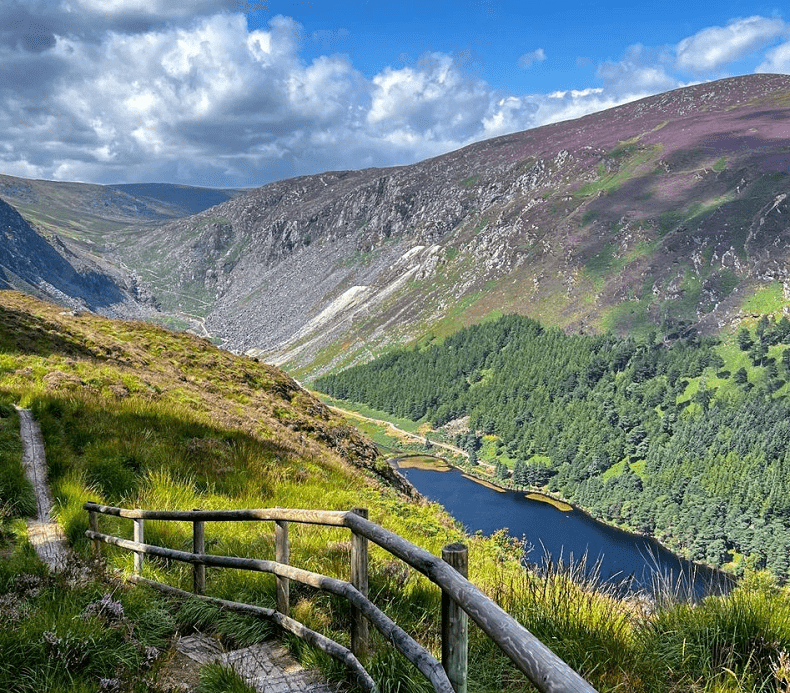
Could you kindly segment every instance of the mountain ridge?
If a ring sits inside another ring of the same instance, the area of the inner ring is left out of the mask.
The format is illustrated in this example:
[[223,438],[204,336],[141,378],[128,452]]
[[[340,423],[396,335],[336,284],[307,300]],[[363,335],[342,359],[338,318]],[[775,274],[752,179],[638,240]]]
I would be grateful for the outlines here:
[[305,378],[365,359],[393,344],[440,337],[462,326],[505,312],[516,312],[571,331],[659,332],[669,337],[695,331],[712,332],[738,321],[746,299],[773,282],[784,286],[773,308],[780,310],[790,297],[785,216],[790,210],[790,142],[784,124],[790,114],[790,76],[752,75],[686,87],[573,120],[499,137],[408,166],[323,173],[269,184],[194,215],[159,224],[123,228],[104,235],[103,253],[135,271],[166,313],[193,315],[229,349],[263,357]]

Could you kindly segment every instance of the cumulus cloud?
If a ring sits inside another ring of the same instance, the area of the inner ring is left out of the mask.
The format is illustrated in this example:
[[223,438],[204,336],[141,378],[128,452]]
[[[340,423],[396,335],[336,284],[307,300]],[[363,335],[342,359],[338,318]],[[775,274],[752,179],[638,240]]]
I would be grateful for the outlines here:
[[[331,169],[406,163],[456,148],[475,140],[529,127],[537,107],[526,99],[497,93],[483,80],[465,73],[463,61],[439,53],[426,55],[415,64],[396,69],[388,67],[369,80],[356,70],[347,55],[323,55],[306,64],[299,55],[303,29],[293,20],[282,16],[271,19],[268,30],[250,31],[242,14],[216,13],[190,21],[131,33],[108,29],[98,43],[69,35],[57,36],[54,46],[39,57],[39,81],[27,91],[15,92],[11,81],[17,69],[0,65],[4,101],[0,109],[0,165],[3,171],[37,176],[105,182],[135,180],[174,180],[210,185],[250,185],[282,177]],[[118,0],[108,11],[123,12],[128,6],[125,0]],[[148,11],[156,8],[158,0],[149,0]]]
[[[193,0],[187,10],[171,0],[4,0],[4,21],[0,27],[0,172],[21,176],[102,182],[166,181],[218,186],[254,185],[285,177],[334,169],[403,164],[448,151],[478,140],[586,114],[681,85],[677,66],[722,67],[753,47],[778,38],[787,27],[780,21],[753,17],[699,32],[675,46],[628,48],[621,60],[599,64],[595,86],[546,94],[515,95],[497,90],[474,72],[463,58],[435,52],[367,77],[357,70],[349,56],[330,53],[333,46],[347,38],[346,31],[314,32],[307,38],[324,47],[324,54],[308,62],[301,56],[305,35],[300,24],[285,16],[273,17],[264,29],[251,30],[242,11],[263,0]],[[790,44],[782,44],[766,53],[760,70],[790,71]],[[521,57],[523,67],[546,59],[542,48]]]
[[757,16],[733,20],[723,27],[718,26],[706,28],[691,36],[682,40],[676,47],[678,69],[696,73],[702,73],[719,69],[740,59],[752,52],[770,44],[779,37],[788,35],[789,26],[784,21]]
[[530,52],[524,54],[520,56],[518,61],[520,66],[526,69],[531,67],[537,63],[545,62],[546,58],[545,52],[543,48],[538,48]]

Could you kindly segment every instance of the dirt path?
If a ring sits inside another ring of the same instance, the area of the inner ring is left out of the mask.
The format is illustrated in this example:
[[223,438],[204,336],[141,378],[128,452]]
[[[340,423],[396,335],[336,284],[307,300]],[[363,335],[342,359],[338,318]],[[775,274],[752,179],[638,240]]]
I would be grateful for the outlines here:
[[[175,647],[176,653],[161,673],[161,686],[163,690],[184,693],[196,690],[201,666],[210,662],[215,662],[235,670],[250,687],[262,693],[333,693],[332,689],[313,672],[305,669],[278,643],[261,643],[241,650],[223,652],[216,642],[204,637],[188,637],[178,639]],[[45,452],[40,427],[28,409],[17,408],[20,418],[20,431],[23,444],[23,462],[27,476],[35,491],[37,507],[37,517],[28,521],[28,539],[41,559],[52,571],[62,572],[74,564],[67,541],[60,527],[52,518],[52,503],[47,480]]]
[[[350,410],[343,409],[334,405],[327,405],[329,408],[346,417],[355,418],[379,425],[388,427],[405,437],[421,443],[425,441],[425,437],[405,430],[388,421],[381,419],[372,418]],[[439,447],[468,458],[469,453],[455,446],[437,441],[431,440],[430,442],[431,446]]]
[[65,537],[60,527],[54,520],[51,513],[52,503],[48,486],[45,453],[40,428],[28,409],[17,408],[20,418],[20,431],[23,444],[23,462],[27,477],[35,491],[37,510],[36,518],[28,520],[28,539],[43,562],[47,564],[52,571],[63,572],[69,565],[71,557]]

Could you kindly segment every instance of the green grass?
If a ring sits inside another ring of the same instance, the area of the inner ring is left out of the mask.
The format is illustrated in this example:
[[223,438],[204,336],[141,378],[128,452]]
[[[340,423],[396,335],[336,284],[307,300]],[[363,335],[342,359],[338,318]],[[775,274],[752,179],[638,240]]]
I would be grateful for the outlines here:
[[763,289],[756,292],[742,303],[742,310],[749,313],[770,314],[781,310],[788,305],[788,300],[784,298],[782,281],[775,281],[765,286]]
[[474,174],[462,180],[459,184],[462,188],[469,188],[476,184],[480,180],[481,176],[480,174]]
[[385,421],[389,422],[402,429],[411,433],[417,434],[421,424],[421,422],[394,416],[386,412],[372,408],[364,404],[342,400],[336,400],[329,396],[322,393],[315,393],[320,400],[331,406],[335,406],[349,411],[356,412],[366,417]]
[[[273,369],[221,352],[205,342],[146,326],[85,317],[58,324],[58,310],[2,295],[6,308],[0,328],[0,387],[8,416],[0,417],[10,448],[17,444],[9,401],[27,401],[42,425],[58,519],[80,557],[90,558],[85,500],[110,501],[129,506],[170,509],[280,507],[342,509],[366,505],[373,521],[438,555],[445,544],[464,540],[471,549],[470,578],[602,692],[779,691],[786,681],[782,661],[789,649],[789,591],[754,573],[730,595],[690,604],[670,594],[656,605],[642,599],[620,599],[584,566],[544,565],[522,570],[520,543],[501,532],[492,537],[468,536],[437,505],[401,496],[354,463],[366,449],[366,441]],[[155,691],[158,659],[176,633],[211,631],[227,646],[242,646],[269,636],[271,628],[257,619],[233,615],[198,601],[171,602],[145,588],[130,588],[97,574],[79,588],[49,575],[26,542],[23,522],[0,513],[0,689],[15,693],[39,691],[97,692],[100,679],[118,679],[122,691]],[[371,547],[370,593],[392,618],[436,655],[440,649],[438,624],[441,596],[437,587],[376,547]],[[291,563],[341,579],[349,579],[349,533],[343,529],[291,524]],[[485,635],[471,626],[470,689],[481,693],[529,690],[528,684]],[[343,601],[293,583],[291,615],[344,645],[350,642],[350,611]],[[207,523],[206,542],[211,554],[274,558],[274,530],[271,523]],[[271,607],[275,600],[274,579],[268,575],[209,568],[207,582],[209,595]],[[376,634],[369,666],[383,691],[423,691],[426,683]],[[192,544],[188,523],[145,522],[146,541],[186,549]],[[191,587],[189,567],[148,557],[143,575],[186,589]],[[342,666],[301,642],[289,639],[292,650],[336,681],[346,676]],[[118,548],[102,547],[107,566],[124,574],[132,570],[132,557]],[[225,670],[205,670],[203,685],[231,691],[241,684]],[[99,529],[130,538],[131,521],[102,516]],[[725,362],[735,364],[739,356],[727,345]]]
[[129,589],[98,574],[86,583],[84,579],[77,585],[65,576],[50,576],[28,545],[20,540],[16,542],[10,557],[0,563],[0,690],[16,693],[63,692],[93,692],[101,689],[139,691],[153,690],[156,663],[173,636],[175,624],[168,614],[168,606],[164,598],[146,589]]
[[237,674],[233,669],[224,667],[218,664],[210,664],[203,667],[200,674],[200,680],[197,693],[255,693],[256,689],[247,685],[242,677]]
[[639,633],[638,644],[647,662],[654,666],[646,671],[656,683],[665,680],[667,667],[671,670],[676,690],[733,691],[771,691],[786,690],[786,672],[781,671],[782,652],[790,645],[790,604],[770,577],[763,573],[751,575],[726,598],[707,598],[698,604],[672,603],[659,610]]
[[579,187],[573,194],[578,198],[585,198],[594,196],[602,192],[609,192],[615,190],[624,182],[634,177],[644,175],[643,167],[660,153],[662,147],[658,146],[646,149],[639,149],[635,143],[623,143],[608,153],[610,157],[620,161],[619,170],[608,174],[600,167],[598,172],[599,176],[597,180]]

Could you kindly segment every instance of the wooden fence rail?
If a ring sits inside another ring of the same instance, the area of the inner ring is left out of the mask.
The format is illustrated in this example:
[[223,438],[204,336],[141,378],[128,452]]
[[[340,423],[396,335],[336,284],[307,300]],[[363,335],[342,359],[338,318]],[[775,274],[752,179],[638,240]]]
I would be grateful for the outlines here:
[[[83,508],[89,512],[89,529],[86,533],[98,552],[101,543],[107,543],[135,552],[133,582],[149,584],[166,592],[186,596],[190,593],[141,577],[144,555],[151,555],[189,563],[193,565],[193,594],[231,609],[266,617],[346,664],[362,687],[374,692],[375,684],[362,665],[368,654],[368,623],[372,624],[394,646],[430,681],[437,693],[466,693],[467,651],[467,615],[489,636],[542,693],[596,693],[595,689],[526,629],[467,580],[467,551],[464,545],[455,544],[445,547],[441,559],[367,519],[367,510],[327,511],[274,508],[247,510],[209,511],[205,510],[177,511],[129,509],[86,503]],[[368,540],[373,542],[426,576],[442,589],[442,664],[368,599]],[[288,526],[290,522],[349,528],[352,532],[351,581],[347,582],[289,565]],[[289,617],[289,585],[292,580],[348,599],[352,612],[351,651]],[[275,561],[211,555],[205,553],[205,522],[270,521],[275,523]],[[236,568],[273,574],[276,580],[277,610],[205,597],[205,566]],[[193,522],[193,552],[180,551],[144,543],[144,520]],[[100,513],[134,520],[133,541],[99,532],[98,519]]]

